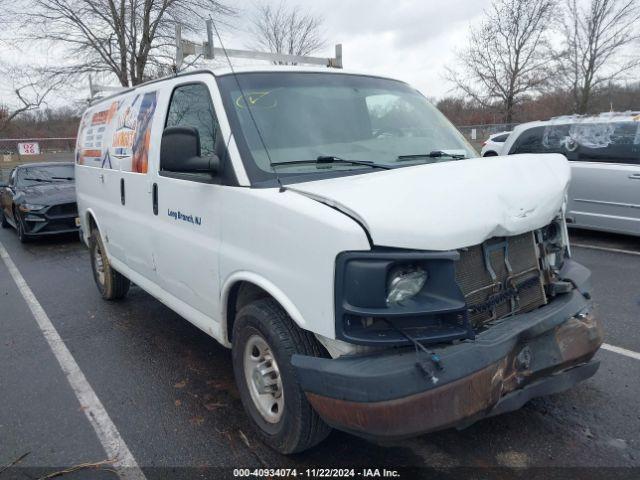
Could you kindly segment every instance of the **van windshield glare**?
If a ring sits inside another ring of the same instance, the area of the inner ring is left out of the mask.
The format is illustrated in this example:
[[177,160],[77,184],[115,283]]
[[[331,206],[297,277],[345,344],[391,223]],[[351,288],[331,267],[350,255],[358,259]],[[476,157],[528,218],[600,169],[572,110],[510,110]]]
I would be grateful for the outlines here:
[[[477,156],[476,152],[446,118],[419,93],[402,82],[366,76],[344,74],[293,72],[271,72],[267,73],[243,73],[218,77],[218,81],[226,108],[243,161],[253,182],[275,178],[270,163],[282,165],[291,162],[297,162],[278,172],[282,176],[326,172],[328,166],[300,161],[327,155],[340,159],[371,163],[391,168],[426,163],[442,162]],[[335,162],[329,166],[335,173],[354,170],[362,173],[379,170],[345,162]],[[434,151],[442,151],[443,155],[435,157],[428,155]],[[410,156],[416,157],[412,162],[405,159]]]

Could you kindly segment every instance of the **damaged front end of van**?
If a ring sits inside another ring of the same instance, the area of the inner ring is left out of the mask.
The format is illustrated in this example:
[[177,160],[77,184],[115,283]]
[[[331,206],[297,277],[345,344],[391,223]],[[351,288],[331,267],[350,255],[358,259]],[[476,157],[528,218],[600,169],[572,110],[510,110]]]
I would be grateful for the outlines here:
[[[603,332],[592,311],[590,271],[571,258],[562,204],[570,176],[564,159],[554,156],[496,158],[483,165],[474,160],[432,168],[428,185],[437,186],[440,173],[448,178],[449,191],[427,192],[412,188],[412,183],[427,180],[404,178],[403,192],[419,191],[415,196],[405,192],[403,202],[416,206],[424,228],[416,227],[416,215],[396,214],[390,228],[384,220],[385,207],[360,204],[341,185],[298,185],[297,190],[357,218],[367,229],[375,246],[370,251],[342,252],[335,261],[335,341],[324,340],[325,346],[348,345],[353,351],[330,359],[296,355],[291,360],[310,403],[328,425],[369,438],[399,438],[453,427],[462,428],[486,417],[518,409],[532,398],[563,391],[595,374],[600,363],[592,358],[603,341]],[[467,198],[460,198],[463,180],[454,180],[463,163],[466,172],[478,179],[502,171],[513,183],[493,191],[467,188]],[[385,172],[387,185],[405,172]],[[422,210],[423,205],[439,203],[441,209]],[[377,188],[362,181],[359,189]],[[528,168],[538,161],[538,174]],[[412,237],[402,229],[417,233]]]
[[[434,322],[430,333],[426,329],[401,327],[404,317],[382,320],[390,330],[378,327],[378,331],[384,335],[388,332],[406,346],[360,355],[348,355],[333,359],[297,356],[292,359],[302,386],[312,406],[329,425],[364,437],[395,438],[414,435],[448,428],[467,426],[482,418],[519,409],[532,398],[565,390],[595,374],[600,363],[592,359],[604,339],[602,329],[591,311],[589,271],[571,260],[566,260],[558,276],[558,282],[570,284],[572,290],[547,299],[545,305],[531,311],[507,315],[489,322],[477,323],[475,330],[453,342],[428,345],[430,336],[438,338],[464,328],[466,314],[453,311],[451,323],[440,320]],[[449,314],[439,308],[432,312],[422,312],[416,316],[429,315],[439,318]],[[355,323],[357,316],[351,313],[348,322]],[[416,341],[427,345],[424,349],[415,346]],[[369,328],[375,329],[375,320]],[[504,298],[509,302],[515,297]]]

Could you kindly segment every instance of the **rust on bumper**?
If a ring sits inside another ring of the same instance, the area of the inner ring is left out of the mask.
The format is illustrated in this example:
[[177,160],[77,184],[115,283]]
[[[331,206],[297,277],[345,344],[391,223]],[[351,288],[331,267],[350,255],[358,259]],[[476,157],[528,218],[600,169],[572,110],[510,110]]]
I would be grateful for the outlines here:
[[[307,397],[312,406],[327,423],[342,430],[373,437],[399,437],[418,434],[472,423],[478,419],[518,408],[529,399],[539,395],[563,390],[595,373],[597,366],[585,370],[581,377],[566,375],[562,382],[557,381],[563,374],[586,364],[593,356],[603,342],[603,332],[597,320],[590,314],[574,316],[545,334],[519,342],[510,352],[499,360],[454,381],[408,396],[382,401],[366,402],[343,400],[307,391]],[[530,386],[529,393],[514,400],[514,395],[524,392]],[[545,382],[554,383],[552,387],[543,389]]]

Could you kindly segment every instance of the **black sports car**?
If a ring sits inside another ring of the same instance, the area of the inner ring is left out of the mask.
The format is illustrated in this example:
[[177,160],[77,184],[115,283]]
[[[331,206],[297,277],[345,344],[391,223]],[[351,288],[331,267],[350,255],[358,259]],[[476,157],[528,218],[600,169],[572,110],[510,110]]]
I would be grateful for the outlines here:
[[0,183],[0,219],[3,229],[12,226],[17,230],[20,241],[24,242],[31,238],[46,235],[74,232],[78,231],[77,210],[74,178],[74,163],[34,163],[18,166],[11,172],[8,185]]

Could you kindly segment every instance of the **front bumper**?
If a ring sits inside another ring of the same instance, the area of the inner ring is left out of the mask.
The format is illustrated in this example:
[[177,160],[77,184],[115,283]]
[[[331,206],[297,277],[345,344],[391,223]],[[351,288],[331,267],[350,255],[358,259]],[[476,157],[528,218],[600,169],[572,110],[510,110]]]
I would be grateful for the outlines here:
[[25,234],[31,237],[53,235],[78,232],[79,227],[77,221],[78,214],[75,203],[48,206],[40,210],[23,213],[22,219],[25,230]]
[[452,427],[464,427],[482,418],[518,409],[533,397],[562,391],[596,373],[599,363],[591,360],[603,341],[603,332],[597,321],[589,312],[589,270],[572,261],[568,261],[563,270],[564,278],[572,281],[576,287],[572,292],[557,297],[547,305],[531,312],[508,318],[477,335],[475,340],[433,348],[441,359],[443,370],[436,370],[437,383],[416,366],[417,354],[413,349],[398,349],[375,354],[327,359],[296,355],[291,358],[301,385],[313,407],[327,423],[339,429],[367,437],[394,438],[409,436]]

